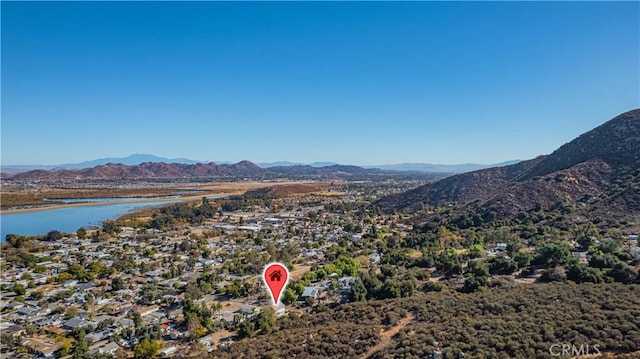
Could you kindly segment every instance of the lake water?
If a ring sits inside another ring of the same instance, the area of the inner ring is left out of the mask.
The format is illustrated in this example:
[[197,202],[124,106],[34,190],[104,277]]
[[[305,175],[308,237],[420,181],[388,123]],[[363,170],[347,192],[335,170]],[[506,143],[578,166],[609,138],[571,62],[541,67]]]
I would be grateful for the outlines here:
[[[15,234],[31,236],[45,234],[54,229],[63,232],[75,232],[79,227],[100,226],[104,220],[112,220],[134,210],[171,203],[179,203],[180,201],[161,200],[150,202],[104,204],[106,199],[95,198],[93,199],[83,199],[83,201],[101,203],[101,204],[36,211],[18,213],[0,214],[0,242],[4,242],[7,234]],[[206,196],[210,199],[219,199],[227,196]],[[123,199],[119,198],[110,201]]]
[[[121,202],[126,202],[139,201],[145,198],[135,197],[126,197],[118,198],[112,197],[114,198],[73,198],[51,199],[45,199],[44,202],[63,203],[67,204],[74,203],[97,203],[112,202],[116,201]],[[174,195],[176,196],[158,197],[159,200],[175,198],[179,198],[179,195]]]

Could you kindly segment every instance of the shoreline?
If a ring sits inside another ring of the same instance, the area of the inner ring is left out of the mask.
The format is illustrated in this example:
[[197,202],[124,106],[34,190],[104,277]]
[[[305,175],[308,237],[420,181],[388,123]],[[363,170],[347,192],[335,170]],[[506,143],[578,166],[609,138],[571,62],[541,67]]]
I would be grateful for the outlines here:
[[[283,186],[295,184],[314,184],[321,185],[326,184],[326,181],[294,181],[272,182],[262,182],[252,181],[248,182],[226,182],[210,184],[198,186],[181,186],[169,189],[174,190],[194,190],[203,191],[197,194],[174,198],[159,198],[162,196],[146,197],[140,197],[139,199],[118,201],[117,199],[106,202],[87,202],[46,205],[45,203],[31,205],[34,207],[25,207],[10,209],[0,208],[0,215],[43,211],[67,208],[116,204],[137,203],[142,203],[162,201],[171,202],[191,202],[209,196],[226,196],[243,195],[246,191],[259,188]],[[96,197],[86,198],[100,198],[108,196],[108,192],[103,195],[96,194]],[[167,188],[162,189],[167,190]]]
[[0,209],[0,215],[35,212],[68,208],[92,206],[111,205],[117,204],[140,203],[160,202],[159,201],[170,203],[171,202],[191,202],[199,200],[203,197],[220,196],[230,196],[243,194],[245,191],[232,191],[234,192],[213,193],[215,192],[208,193],[204,193],[194,196],[190,196],[170,198],[151,197],[132,200],[118,200],[103,202],[86,202],[48,205],[36,207],[10,209],[6,210],[4,209]]

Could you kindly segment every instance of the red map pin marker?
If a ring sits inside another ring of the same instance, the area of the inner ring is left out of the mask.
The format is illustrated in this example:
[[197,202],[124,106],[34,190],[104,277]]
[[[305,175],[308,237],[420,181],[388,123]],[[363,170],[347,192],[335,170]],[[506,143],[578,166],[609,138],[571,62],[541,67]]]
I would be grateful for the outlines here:
[[289,277],[289,273],[287,268],[283,264],[277,263],[271,263],[266,266],[263,273],[263,279],[270,292],[273,304],[276,305],[279,301],[281,295],[288,282]]

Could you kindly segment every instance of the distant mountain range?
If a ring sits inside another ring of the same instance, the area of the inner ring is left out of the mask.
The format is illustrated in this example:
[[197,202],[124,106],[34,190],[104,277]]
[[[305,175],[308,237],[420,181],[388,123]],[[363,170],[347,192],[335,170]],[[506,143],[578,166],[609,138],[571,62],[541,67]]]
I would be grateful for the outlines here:
[[307,165],[313,167],[325,167],[329,166],[338,165],[337,163],[331,162],[314,162],[309,164],[303,163],[284,161],[277,161],[275,162],[267,162],[257,163],[257,165],[263,168],[279,167],[298,166],[305,166]]
[[156,162],[173,163],[190,164],[203,163],[206,161],[198,161],[185,158],[169,158],[161,157],[150,154],[133,154],[126,157],[113,158],[104,158],[76,163],[63,164],[58,167],[65,169],[78,169],[89,168],[110,163],[118,163],[126,165],[138,165],[147,162]]
[[[69,163],[58,165],[15,165],[1,166],[0,171],[6,174],[16,174],[36,170],[55,171],[67,169],[85,169],[108,164],[110,163],[127,165],[131,166],[149,162],[154,163],[202,164],[212,162],[219,165],[228,164],[230,165],[234,163],[230,161],[201,161],[184,158],[171,158],[161,157],[150,154],[133,154],[126,157],[111,157],[98,159],[76,163]],[[469,164],[457,164],[449,165],[422,163],[408,163],[384,165],[366,166],[362,166],[362,168],[371,169],[379,169],[389,171],[422,172],[431,173],[460,173],[485,168],[503,166],[519,162],[518,160],[488,165],[468,163]],[[262,168],[304,166],[319,168],[340,165],[333,162],[314,162],[309,164],[297,162],[281,161],[274,162],[260,162],[255,164]]]
[[403,193],[383,198],[377,202],[384,210],[413,211],[421,209],[424,205],[433,206],[455,203],[458,208],[473,207],[487,218],[499,218],[512,217],[522,212],[555,209],[568,206],[584,213],[590,212],[640,216],[640,108],[622,114],[562,146],[551,154],[507,166],[485,169],[451,176]]
[[199,163],[191,164],[156,162],[146,162],[135,165],[127,165],[119,163],[109,163],[89,168],[78,169],[36,170],[15,174],[7,178],[14,180],[74,180],[97,179],[118,179],[122,180],[131,179],[189,178],[212,177],[236,177],[249,176],[253,177],[262,173],[263,169],[248,161],[242,161],[235,164],[216,164],[212,162],[205,164]]
[[[242,161],[235,164],[198,163],[194,164],[155,162],[146,162],[136,165],[127,165],[119,163],[110,163],[89,168],[77,169],[35,170],[14,174],[2,173],[2,178],[7,180],[48,181],[105,180],[145,180],[172,179],[214,180],[219,178],[230,179],[255,179],[259,180],[270,179],[321,179],[350,178],[360,179],[378,176],[396,177],[401,176],[415,176],[411,173],[376,169],[367,169],[356,166],[335,165],[320,167],[314,167],[309,165],[287,166],[277,166],[266,168],[262,168],[249,161]],[[439,179],[445,176],[442,174],[422,174],[421,178]]]
[[376,168],[385,170],[404,171],[424,172],[431,173],[460,173],[494,167],[500,167],[514,164],[520,162],[520,160],[514,160],[493,164],[477,164],[473,163],[457,164],[448,165],[444,164],[416,163],[407,163],[386,165],[364,166],[366,168]]
[[69,163],[58,165],[15,165],[1,166],[1,172],[6,173],[19,173],[36,170],[44,170],[51,171],[67,169],[80,169],[91,168],[96,166],[105,165],[109,163],[115,163],[127,165],[138,165],[147,162],[154,162],[175,163],[190,164],[203,163],[206,161],[197,161],[184,158],[169,158],[161,157],[149,154],[133,154],[126,157],[115,157],[103,158],[76,163]]

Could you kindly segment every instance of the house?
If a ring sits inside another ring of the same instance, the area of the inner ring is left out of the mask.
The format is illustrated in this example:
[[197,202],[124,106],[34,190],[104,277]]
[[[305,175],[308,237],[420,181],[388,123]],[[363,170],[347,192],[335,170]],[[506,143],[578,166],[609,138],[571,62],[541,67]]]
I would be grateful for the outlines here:
[[247,231],[258,232],[261,230],[261,226],[257,225],[245,225],[243,226],[238,226],[239,231],[240,230]]
[[98,350],[99,353],[114,355],[119,348],[119,347],[116,343],[112,342],[109,342]]
[[166,358],[169,357],[177,351],[177,348],[174,346],[170,346],[160,351],[160,355],[162,358]]
[[86,338],[88,342],[93,343],[98,342],[102,340],[108,339],[112,334],[113,333],[109,330],[104,330],[100,332],[91,333],[86,335]]
[[67,331],[57,326],[50,326],[52,325],[43,327],[44,330],[49,333],[54,335],[61,336],[65,336],[68,334]]
[[244,305],[237,311],[241,314],[247,316],[252,316],[255,314],[259,313],[260,309],[259,307],[256,307],[248,305]]
[[31,307],[23,307],[16,311],[16,313],[20,315],[25,317],[27,319],[37,316],[40,312],[41,311],[39,308]]
[[75,286],[76,289],[80,291],[86,291],[96,287],[95,284],[91,283],[83,283]]
[[226,325],[232,325],[236,323],[236,316],[233,312],[227,311],[223,311],[218,315],[217,319],[221,322]]
[[578,259],[579,262],[585,264],[587,264],[588,263],[587,252],[582,252],[572,251],[571,253],[574,258]]
[[91,354],[103,354],[114,355],[118,349],[119,348],[118,344],[105,340],[94,344],[89,347]]
[[306,257],[312,257],[317,255],[317,252],[314,250],[307,250],[302,254]]
[[183,315],[183,311],[180,307],[179,309],[175,309],[167,312],[167,318],[172,319],[178,319],[182,317]]
[[63,286],[66,288],[75,287],[78,283],[78,281],[76,280],[69,280],[65,282],[64,282]]
[[121,328],[133,328],[134,326],[134,322],[132,319],[126,318],[120,318],[116,321],[116,325]]
[[11,302],[4,307],[7,309],[12,310],[16,310],[24,307],[24,304],[19,302]]
[[151,306],[140,307],[138,311],[142,317],[146,316],[158,311],[161,308],[157,305],[149,305]]
[[63,346],[59,343],[48,341],[39,340],[34,338],[27,338],[20,344],[28,348],[30,352],[42,357],[47,358],[55,358],[55,352]]
[[214,341],[214,334],[210,334],[210,335],[200,338],[198,341],[200,344],[207,348],[207,351],[211,351],[214,349],[212,348]]
[[71,331],[85,327],[91,325],[91,323],[87,321],[75,317],[70,319],[63,323],[63,328]]
[[355,277],[351,276],[344,276],[340,278],[339,277],[338,281],[342,286],[342,292],[346,293],[350,293],[352,285],[355,283]]
[[286,312],[286,307],[283,303],[279,302],[274,308],[276,316],[279,317],[283,316]]
[[362,240],[362,236],[360,235],[352,235],[352,241],[357,242],[358,242]]
[[222,229],[226,231],[235,231],[236,227],[232,225],[224,224],[220,224],[222,225],[217,225],[213,226],[213,229]]
[[375,252],[368,256],[369,259],[372,264],[377,264],[380,262],[381,258],[379,253]]
[[313,298],[315,299],[317,297],[318,291],[316,288],[312,287],[305,287],[303,292],[298,299],[303,300],[307,298]]
[[634,258],[635,259],[640,259],[640,246],[635,246],[630,249],[631,254]]
[[11,325],[5,329],[3,328],[1,333],[15,337],[23,334],[24,332],[24,328],[20,326],[16,325]]
[[503,251],[507,249],[507,243],[505,242],[500,242],[496,244],[496,250]]

